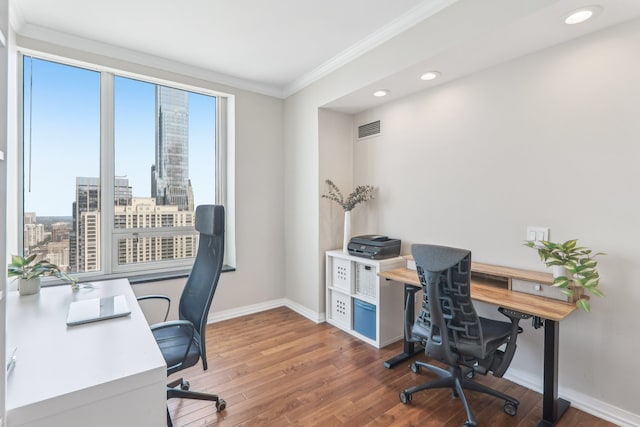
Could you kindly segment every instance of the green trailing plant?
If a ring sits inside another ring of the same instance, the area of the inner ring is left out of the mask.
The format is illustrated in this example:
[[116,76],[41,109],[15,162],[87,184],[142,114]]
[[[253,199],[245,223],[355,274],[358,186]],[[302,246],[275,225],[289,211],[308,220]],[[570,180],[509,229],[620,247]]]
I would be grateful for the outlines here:
[[[555,277],[553,286],[560,288],[564,294],[573,297],[576,288],[581,288],[590,294],[602,297],[604,294],[599,287],[600,276],[597,267],[596,257],[605,253],[594,253],[590,248],[577,246],[577,238],[561,243],[556,243],[548,241],[526,241],[524,245],[537,250],[541,260],[547,267],[562,266],[570,273],[572,277],[563,276]],[[587,296],[580,292],[575,304],[586,312],[590,312],[590,304]]]
[[18,255],[12,255],[12,260],[8,267],[8,277],[16,277],[24,279],[33,279],[48,276],[53,276],[70,283],[73,289],[78,289],[78,282],[76,278],[70,276],[64,272],[56,265],[46,260],[36,260],[37,256],[38,255],[34,254],[26,258]]
[[354,190],[345,200],[340,189],[330,180],[328,179],[325,181],[329,188],[328,194],[323,194],[322,197],[334,201],[340,205],[345,212],[350,211],[356,207],[359,203],[365,202],[374,198],[374,187],[369,185],[359,185]]

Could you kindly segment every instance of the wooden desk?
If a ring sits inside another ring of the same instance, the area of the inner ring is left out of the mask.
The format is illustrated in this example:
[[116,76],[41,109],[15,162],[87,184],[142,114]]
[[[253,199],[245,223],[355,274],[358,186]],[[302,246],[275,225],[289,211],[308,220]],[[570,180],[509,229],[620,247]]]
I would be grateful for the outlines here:
[[[7,375],[6,411],[8,427],[47,427],[54,426],[77,427],[104,427],[121,426],[154,427],[166,425],[166,367],[165,362],[127,280],[121,279],[94,283],[94,287],[72,292],[69,286],[45,287],[39,294],[20,297],[16,291],[7,293],[7,348],[17,347],[15,368]],[[113,295],[125,295],[131,312],[130,316],[70,327],[66,325],[68,307],[72,301]]]
[[[471,297],[475,300],[503,307],[538,317],[544,319],[544,362],[543,385],[543,415],[537,427],[553,426],[557,422],[569,406],[570,402],[558,397],[557,391],[558,373],[558,352],[559,322],[573,312],[576,308],[574,304],[509,290],[477,282],[472,279],[471,286]],[[414,307],[415,299],[415,293],[422,288],[416,271],[405,268],[400,268],[379,273],[380,277],[402,283],[405,287],[405,308],[409,317],[415,319]],[[405,335],[404,346],[404,352],[386,362],[385,367],[390,368],[406,359],[423,350],[409,341]]]

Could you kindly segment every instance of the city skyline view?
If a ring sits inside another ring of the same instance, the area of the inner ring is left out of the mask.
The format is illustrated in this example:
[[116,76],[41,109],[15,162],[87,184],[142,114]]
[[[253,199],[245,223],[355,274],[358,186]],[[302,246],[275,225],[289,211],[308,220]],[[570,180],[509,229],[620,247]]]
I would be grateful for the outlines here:
[[[72,216],[76,177],[98,177],[100,169],[100,76],[98,72],[60,64],[35,58],[24,57],[24,124],[23,128],[25,172],[24,181],[24,212],[35,212],[40,216]],[[114,136],[115,176],[129,179],[135,197],[151,197],[150,167],[155,163],[155,84],[118,76],[114,77]],[[215,97],[187,91],[189,114],[189,169],[195,205],[215,202],[214,186],[215,144]],[[55,192],[51,187],[55,182]]]
[[[69,272],[99,271],[102,267],[102,240],[112,238],[102,235],[102,192],[105,186],[100,181],[101,121],[110,122],[100,115],[100,72],[25,57],[24,78],[24,232],[25,255],[35,252]],[[176,227],[193,227],[195,203],[215,203],[215,97],[190,92],[114,75],[113,82],[113,162],[114,166],[113,201],[107,209],[114,209],[112,229],[170,229]],[[125,234],[115,240],[118,265],[142,262],[170,260],[193,257],[195,252],[195,235],[183,232],[165,234],[152,232]]]

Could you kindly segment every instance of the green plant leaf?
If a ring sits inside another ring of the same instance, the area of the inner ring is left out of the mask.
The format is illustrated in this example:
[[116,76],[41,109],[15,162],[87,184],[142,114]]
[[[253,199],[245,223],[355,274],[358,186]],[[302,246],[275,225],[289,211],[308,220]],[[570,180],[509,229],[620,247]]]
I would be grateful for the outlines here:
[[594,268],[597,266],[597,261],[588,258],[584,258],[580,260],[580,263],[583,267]]
[[563,248],[567,249],[567,252],[575,248],[577,244],[577,239],[573,239],[565,242],[562,244]]
[[565,268],[571,273],[574,274],[577,272],[577,268],[576,264],[572,261],[570,261],[565,264]]
[[585,277],[592,275],[596,270],[595,269],[590,267],[578,266],[576,269],[576,273],[577,273]]
[[570,289],[561,289],[561,292],[566,295],[570,297],[573,296],[574,292]]
[[603,292],[598,288],[590,288],[589,291],[592,294],[600,297],[604,297],[605,296]]
[[553,285],[555,287],[562,288],[566,288],[570,285],[570,280],[566,277],[565,276],[561,276],[556,278],[555,277]]
[[590,312],[590,305],[588,300],[584,299],[581,299],[576,302],[576,306],[582,309],[586,312]]
[[583,283],[583,286],[590,288],[598,285],[599,281],[599,277],[591,277]]

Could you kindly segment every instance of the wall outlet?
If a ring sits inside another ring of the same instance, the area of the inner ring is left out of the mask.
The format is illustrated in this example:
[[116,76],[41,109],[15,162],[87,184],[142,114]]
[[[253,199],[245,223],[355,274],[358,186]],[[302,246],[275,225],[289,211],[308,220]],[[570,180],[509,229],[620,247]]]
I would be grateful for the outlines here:
[[549,239],[550,227],[528,226],[526,234],[526,240],[541,241],[548,241]]

